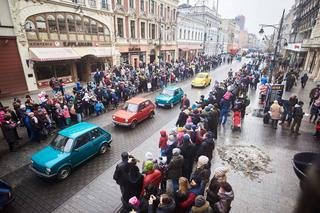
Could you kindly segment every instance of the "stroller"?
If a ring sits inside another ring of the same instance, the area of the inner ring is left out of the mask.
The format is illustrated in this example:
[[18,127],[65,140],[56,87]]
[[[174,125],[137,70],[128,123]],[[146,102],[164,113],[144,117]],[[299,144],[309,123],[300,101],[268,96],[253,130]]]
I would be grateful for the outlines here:
[[233,123],[231,127],[232,129],[232,131],[240,131],[241,133],[241,112],[239,111],[234,111],[233,116]]

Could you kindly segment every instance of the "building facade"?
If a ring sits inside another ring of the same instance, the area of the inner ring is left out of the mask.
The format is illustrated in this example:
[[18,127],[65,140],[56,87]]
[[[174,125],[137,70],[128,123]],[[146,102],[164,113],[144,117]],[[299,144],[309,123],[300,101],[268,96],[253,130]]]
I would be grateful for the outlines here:
[[113,14],[110,0],[47,0],[49,1],[37,0],[32,1],[24,0],[18,1],[8,1],[13,23],[15,33],[17,36],[17,42],[28,91],[36,90],[42,87],[47,86],[50,78],[55,77],[62,79],[67,83],[77,81],[87,81],[91,80],[91,74],[98,69],[102,70],[114,64],[119,54],[113,46],[114,35]]
[[16,36],[12,19],[9,8],[9,4],[7,0],[1,1],[0,14],[1,12],[0,21],[0,77],[0,97],[20,93],[27,91],[27,86],[25,78],[25,75],[23,71],[22,64],[19,54],[17,43]]
[[239,43],[240,29],[239,25],[237,25],[235,20],[233,19],[223,19],[222,22],[222,30],[225,36],[227,45],[226,52],[229,53],[234,54],[238,51],[239,47]]
[[219,42],[219,33],[221,26],[221,19],[214,8],[209,8],[207,5],[203,4],[201,5],[197,5],[190,7],[179,8],[179,12],[185,13],[189,17],[193,19],[197,19],[201,21],[201,22],[205,24],[205,33],[203,37],[203,53],[208,55],[209,56],[215,55],[219,53],[220,53]]
[[247,48],[248,46],[248,38],[249,40],[248,35],[249,35],[247,31],[243,30],[240,30],[239,39],[239,48]]
[[114,11],[114,23],[116,43],[115,44],[121,55],[119,63],[124,63],[131,64],[136,67],[142,62],[147,63],[158,62],[158,60],[167,61],[175,60],[177,57],[176,32],[176,26],[177,20],[176,16],[177,12],[178,0],[112,0],[112,7]]
[[[308,53],[308,49],[307,46],[303,45],[303,42],[310,39],[313,27],[316,23],[316,19],[318,15],[320,5],[318,0],[296,0],[294,11],[294,16],[292,24],[292,28],[289,41],[289,44],[287,48],[287,56],[292,64],[295,63],[295,65],[301,68],[304,68]],[[316,57],[310,55],[313,53],[308,54],[311,58]]]
[[245,29],[245,20],[246,20],[244,15],[239,15],[235,17],[235,20],[238,25],[239,25],[240,29],[240,31],[244,31]]
[[184,8],[187,7],[192,7],[189,5],[181,5],[178,7],[177,24],[178,22],[176,36],[177,34],[177,42],[179,54],[179,58],[183,58],[190,61],[199,54],[203,52],[204,37],[206,32],[206,25],[199,18],[191,17],[189,15]]

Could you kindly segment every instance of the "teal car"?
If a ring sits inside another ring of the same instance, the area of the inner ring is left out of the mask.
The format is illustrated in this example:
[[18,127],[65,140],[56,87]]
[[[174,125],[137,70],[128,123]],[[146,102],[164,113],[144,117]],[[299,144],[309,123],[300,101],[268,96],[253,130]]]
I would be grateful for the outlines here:
[[175,104],[179,103],[181,100],[184,94],[184,91],[179,87],[171,86],[167,86],[169,87],[165,87],[159,96],[157,96],[155,102],[157,106],[162,107],[168,107],[173,108]]
[[82,122],[67,128],[58,132],[58,134],[54,137],[49,145],[32,156],[31,160],[30,169],[39,176],[47,178],[51,178],[55,177],[59,180],[64,180],[71,174],[71,170],[91,157],[97,154],[104,154],[110,146],[112,139],[111,134],[96,125],[84,122]]

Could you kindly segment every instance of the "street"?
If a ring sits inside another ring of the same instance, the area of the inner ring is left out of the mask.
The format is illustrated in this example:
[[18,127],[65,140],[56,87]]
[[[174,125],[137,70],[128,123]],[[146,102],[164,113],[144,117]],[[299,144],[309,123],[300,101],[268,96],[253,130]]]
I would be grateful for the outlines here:
[[[16,186],[15,193],[16,199],[8,209],[8,212],[98,212],[114,212],[120,205],[120,190],[112,178],[115,166],[119,160],[121,151],[128,151],[138,159],[143,160],[145,151],[151,151],[156,155],[160,129],[169,129],[173,127],[179,112],[180,107],[176,106],[172,109],[166,109],[158,108],[154,118],[145,121],[133,129],[114,127],[111,121],[112,111],[88,121],[99,125],[112,134],[113,142],[109,151],[104,155],[96,156],[76,169],[68,179],[62,182],[50,181],[39,178],[29,170],[27,164],[2,177],[7,181]],[[233,186],[236,198],[232,205],[232,212],[291,212],[294,207],[299,190],[298,181],[293,172],[291,164],[291,160],[294,153],[301,151],[319,150],[319,144],[315,144],[312,139],[312,125],[306,122],[302,127],[302,134],[299,138],[290,136],[288,130],[280,129],[274,135],[274,130],[268,126],[263,125],[261,118],[251,116],[252,109],[258,108],[256,100],[256,93],[250,92],[251,104],[248,108],[246,117],[243,123],[243,129],[241,133],[231,133],[230,120],[225,127],[220,129],[218,139],[216,143],[218,147],[231,144],[254,144],[270,155],[271,161],[272,173],[261,176],[261,180],[252,180],[235,171],[229,172],[229,181]],[[211,88],[199,89],[191,89],[190,80],[179,83],[189,97],[192,102],[197,101],[202,94],[207,95]],[[235,61],[232,65],[223,65],[211,73],[213,80],[222,81],[231,67],[235,71],[242,65]],[[212,169],[222,164],[221,160],[215,151]],[[32,156],[26,156],[22,151],[21,156],[23,162]],[[152,101],[159,92],[148,95]],[[307,86],[312,87],[311,83]]]

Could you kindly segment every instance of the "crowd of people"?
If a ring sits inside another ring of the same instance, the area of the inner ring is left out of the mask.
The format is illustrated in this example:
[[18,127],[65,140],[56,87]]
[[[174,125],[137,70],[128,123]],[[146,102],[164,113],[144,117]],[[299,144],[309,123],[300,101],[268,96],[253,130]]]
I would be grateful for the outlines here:
[[139,93],[158,90],[169,83],[174,83],[185,80],[202,71],[207,71],[220,65],[222,60],[218,57],[210,57],[202,56],[194,59],[190,62],[183,60],[172,61],[171,63],[147,64],[141,63],[138,68],[123,65],[111,67],[104,71],[98,70],[92,75],[92,81],[82,86],[78,81],[72,91],[68,92],[65,88],[65,84],[61,79],[53,78],[48,82],[52,89],[52,93],[44,91],[38,94],[37,100],[35,100],[29,95],[25,95],[25,102],[19,98],[14,98],[12,105],[12,109],[8,106],[0,106],[0,124],[4,136],[9,146],[10,151],[14,151],[14,148],[21,138],[18,134],[17,128],[22,127],[26,128],[29,140],[39,142],[44,139],[56,129],[61,129],[66,127],[73,123],[80,122],[89,117],[95,115],[99,115],[109,110],[117,108],[119,102],[125,101]]
[[192,103],[186,94],[183,98],[180,107],[181,111],[175,126],[169,131],[164,130],[160,131],[160,137],[158,145],[159,149],[159,158],[150,152],[145,153],[145,158],[142,164],[141,173],[137,163],[140,161],[126,152],[121,153],[122,162],[117,165],[113,178],[120,187],[122,198],[122,212],[191,212],[195,213],[202,212],[207,212],[225,213],[230,211],[234,195],[232,187],[227,181],[227,175],[228,168],[224,167],[217,167],[211,176],[211,169],[213,154],[215,147],[215,141],[218,137],[217,130],[219,125],[225,125],[231,110],[235,112],[239,112],[241,118],[245,118],[246,108],[250,103],[247,93],[250,89],[255,90],[258,76],[257,71],[261,61],[257,60],[252,63],[246,64],[237,72],[230,71],[226,80],[222,82],[216,82],[212,90],[206,98],[203,94],[198,102]]

